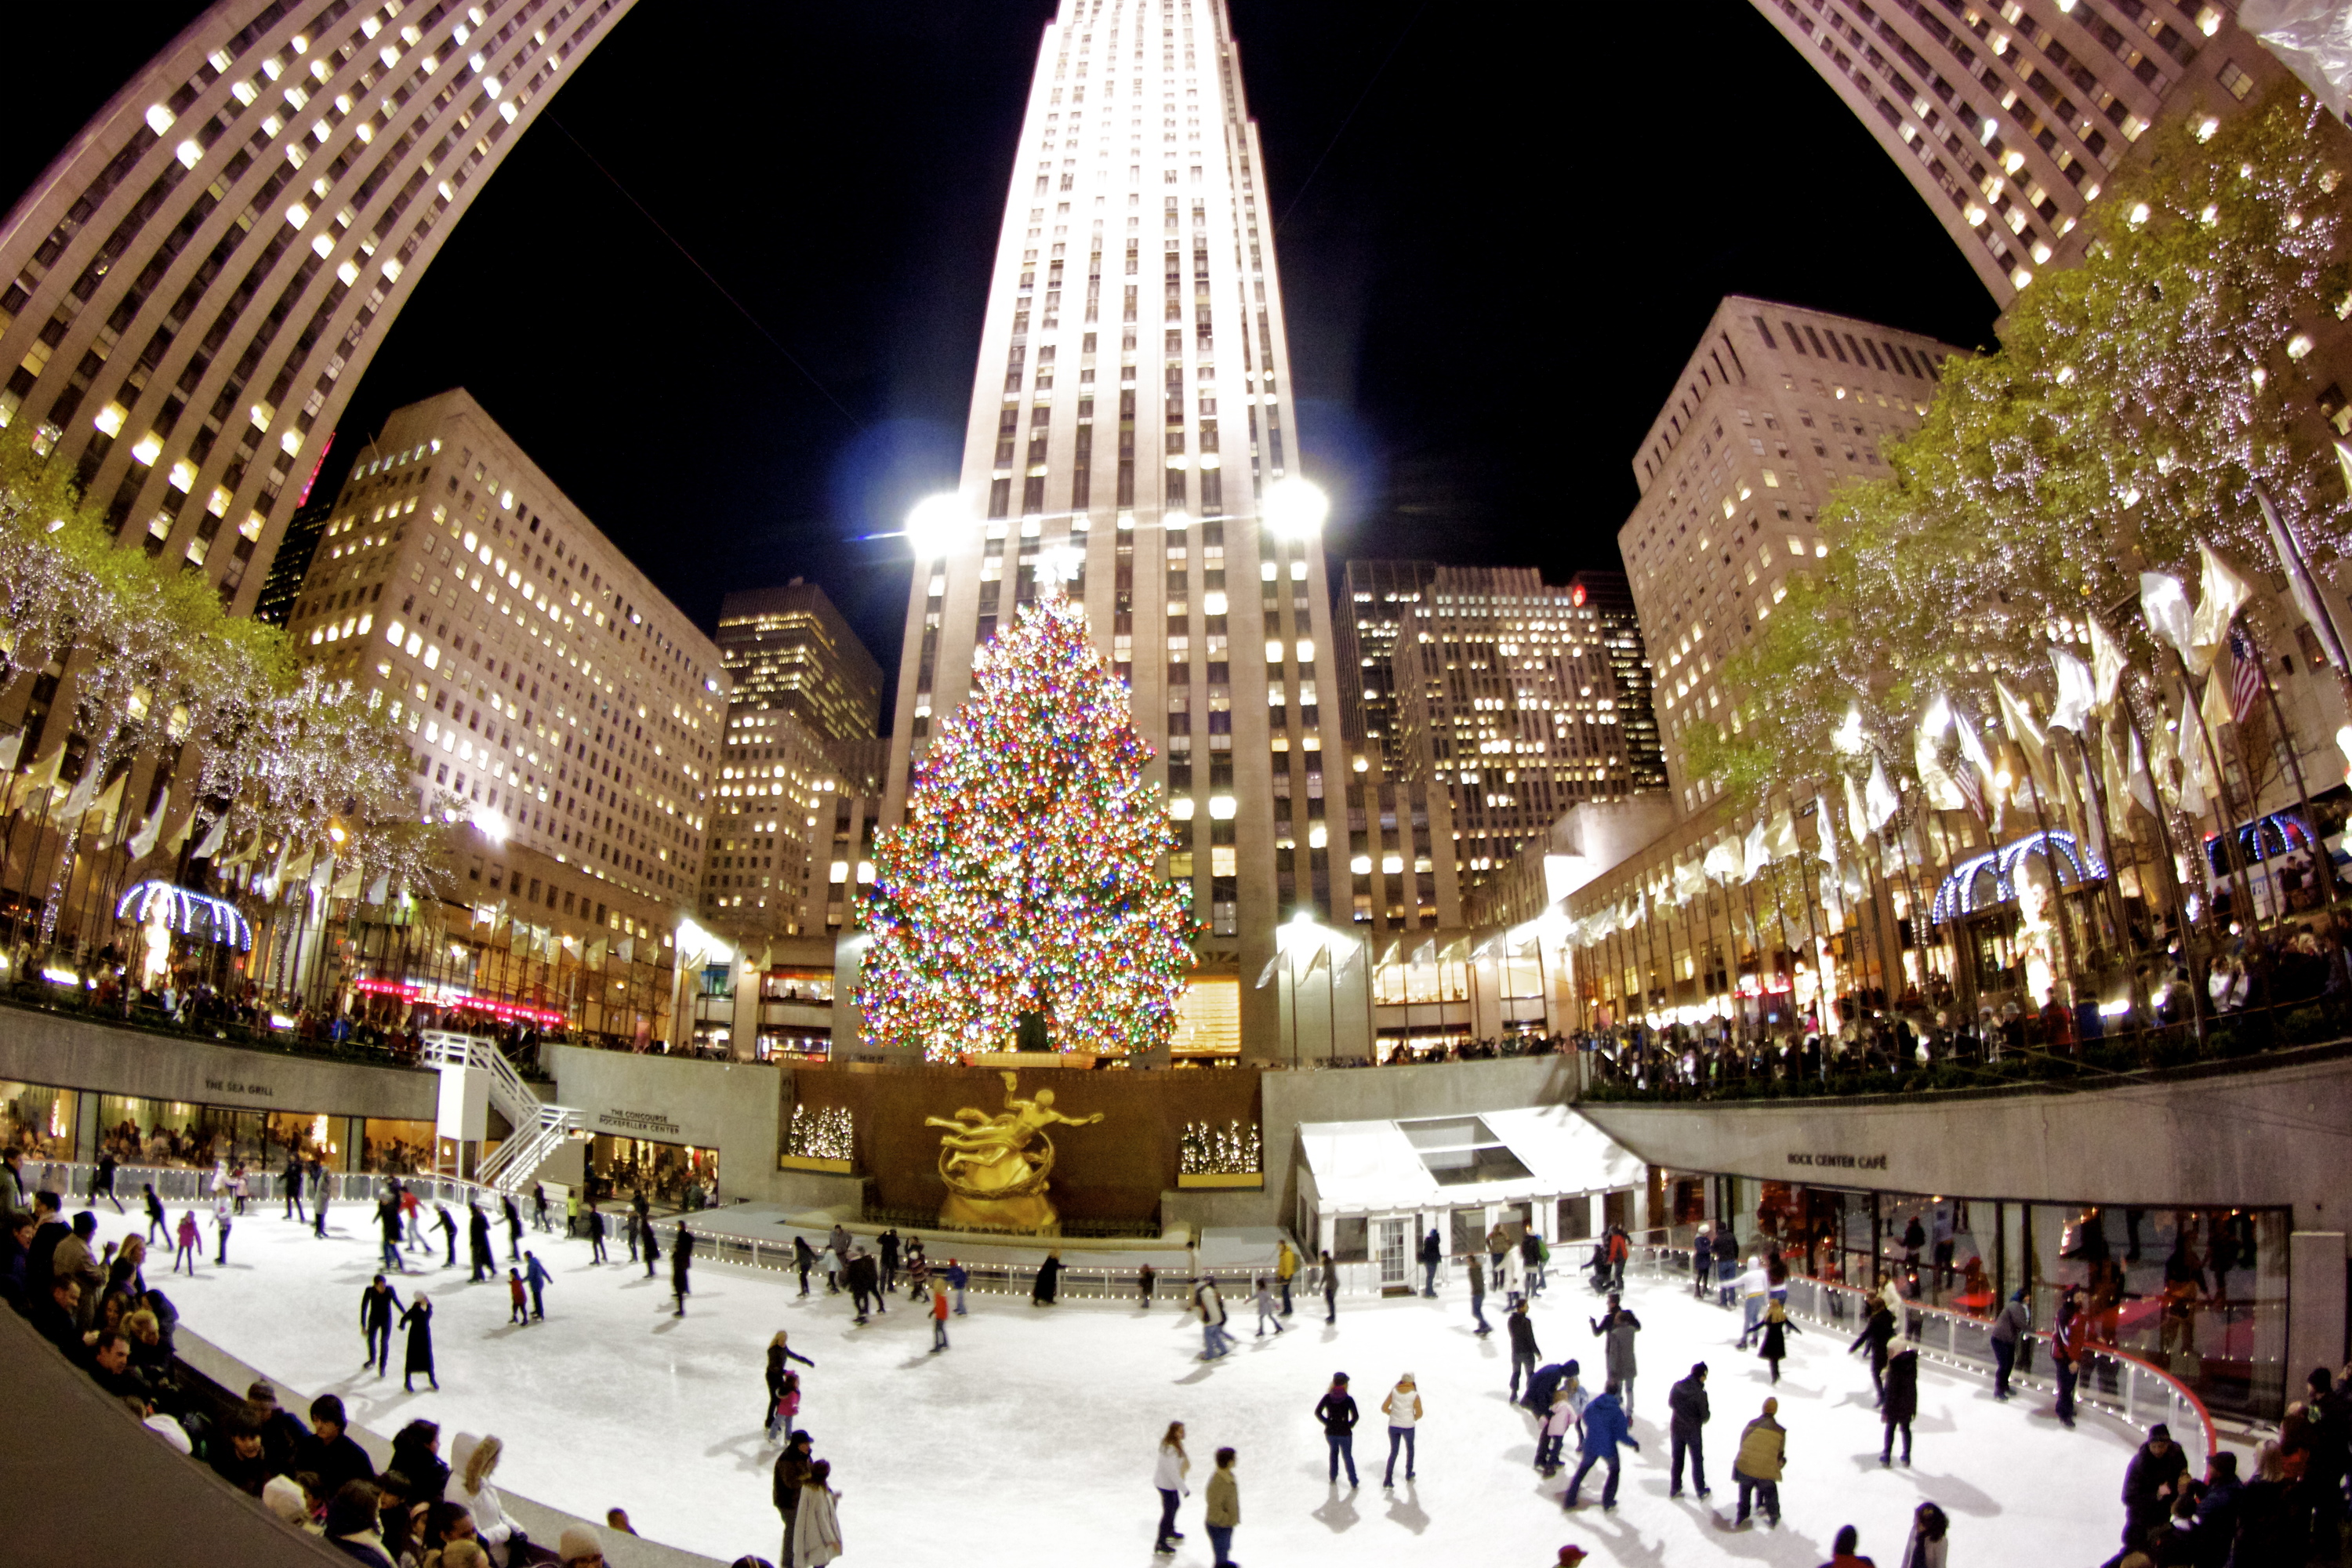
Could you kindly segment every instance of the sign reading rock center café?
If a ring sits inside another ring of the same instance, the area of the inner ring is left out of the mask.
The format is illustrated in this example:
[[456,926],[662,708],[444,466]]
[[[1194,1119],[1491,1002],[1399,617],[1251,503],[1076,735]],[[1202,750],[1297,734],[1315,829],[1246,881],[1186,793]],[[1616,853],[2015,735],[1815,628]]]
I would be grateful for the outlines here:
[[1889,1157],[1886,1153],[1871,1154],[1790,1152],[1786,1155],[1789,1164],[1820,1169],[1828,1168],[1864,1171],[1883,1171],[1888,1168]]

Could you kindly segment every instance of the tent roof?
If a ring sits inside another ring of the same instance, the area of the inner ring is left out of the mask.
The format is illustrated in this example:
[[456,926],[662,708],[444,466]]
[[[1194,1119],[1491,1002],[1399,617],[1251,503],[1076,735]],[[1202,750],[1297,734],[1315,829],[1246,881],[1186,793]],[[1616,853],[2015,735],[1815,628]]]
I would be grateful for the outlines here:
[[[1643,1162],[1569,1106],[1546,1106],[1416,1120],[1302,1123],[1298,1145],[1312,1174],[1320,1206],[1328,1211],[1392,1212],[1509,1203],[1622,1188],[1639,1184],[1643,1173]],[[1436,1124],[1475,1121],[1483,1121],[1492,1140],[1506,1147],[1528,1173],[1493,1180],[1441,1184],[1423,1157]],[[1423,1134],[1423,1147],[1407,1133],[1409,1127]]]

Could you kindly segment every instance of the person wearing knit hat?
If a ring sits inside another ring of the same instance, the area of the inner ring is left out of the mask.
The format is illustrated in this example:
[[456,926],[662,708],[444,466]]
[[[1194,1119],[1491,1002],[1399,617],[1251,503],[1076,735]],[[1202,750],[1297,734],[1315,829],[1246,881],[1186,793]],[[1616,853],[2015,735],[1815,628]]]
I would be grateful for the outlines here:
[[583,1525],[572,1525],[563,1530],[559,1539],[557,1559],[562,1568],[604,1568],[604,1559],[600,1538],[592,1528]]
[[1907,1468],[1912,1462],[1912,1425],[1917,1410],[1918,1359],[1916,1345],[1899,1331],[1888,1342],[1884,1396],[1880,1410],[1884,1434],[1881,1458],[1882,1467],[1892,1464],[1895,1439],[1899,1430],[1902,1439],[1902,1463]]
[[300,1487],[292,1479],[280,1475],[271,1479],[262,1487],[261,1500],[266,1508],[283,1521],[297,1528],[301,1528],[309,1522],[308,1504]]

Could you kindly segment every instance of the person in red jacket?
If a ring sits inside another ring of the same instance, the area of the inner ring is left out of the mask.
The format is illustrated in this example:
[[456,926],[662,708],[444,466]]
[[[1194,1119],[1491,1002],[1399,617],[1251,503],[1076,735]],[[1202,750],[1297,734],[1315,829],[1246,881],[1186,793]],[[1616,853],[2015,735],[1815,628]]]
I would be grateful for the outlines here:
[[931,1292],[930,1312],[934,1327],[934,1342],[931,1348],[934,1352],[949,1349],[947,1321],[950,1310],[949,1300],[943,1280],[936,1276],[930,1279]]
[[2074,1425],[2075,1392],[2082,1357],[2087,1342],[2088,1321],[2081,1308],[2079,1291],[2071,1287],[2063,1297],[2052,1337],[2052,1352],[2058,1384],[2056,1414],[2062,1425],[2071,1429]]

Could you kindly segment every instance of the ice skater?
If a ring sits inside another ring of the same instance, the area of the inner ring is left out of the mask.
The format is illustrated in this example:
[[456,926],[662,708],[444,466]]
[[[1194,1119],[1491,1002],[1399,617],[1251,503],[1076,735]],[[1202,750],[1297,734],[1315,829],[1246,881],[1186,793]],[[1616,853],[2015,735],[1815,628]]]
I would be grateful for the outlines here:
[[487,1279],[495,1279],[495,1246],[488,1215],[478,1204],[469,1201],[469,1235],[472,1271],[469,1282],[479,1282]]
[[402,1231],[402,1216],[397,1196],[388,1192],[379,1204],[378,1215],[383,1267],[388,1272],[404,1272],[400,1248]]
[[1359,1420],[1359,1409],[1349,1390],[1349,1378],[1346,1373],[1335,1373],[1331,1384],[1313,1411],[1324,1427],[1328,1453],[1328,1482],[1334,1487],[1343,1460],[1351,1489],[1360,1484],[1352,1452],[1352,1432]]
[[524,1255],[525,1261],[524,1280],[530,1295],[531,1317],[533,1321],[544,1321],[542,1291],[551,1280],[551,1276],[533,1252],[526,1251]]
[[1763,1402],[1760,1415],[1744,1427],[1732,1474],[1739,1490],[1736,1525],[1745,1526],[1750,1516],[1752,1503],[1760,1508],[1769,1524],[1778,1525],[1780,1516],[1779,1488],[1786,1459],[1786,1431],[1775,1419],[1779,1406],[1777,1398],[1769,1397]]
[[816,1265],[816,1254],[805,1237],[796,1235],[793,1243],[794,1266],[798,1278],[800,1297],[808,1297],[811,1293],[809,1279],[811,1270]]
[[1621,1297],[1613,1292],[1609,1298],[1609,1310],[1598,1321],[1591,1321],[1593,1332],[1604,1340],[1607,1391],[1618,1395],[1630,1424],[1637,1365],[1634,1340],[1642,1326],[1638,1317],[1621,1304]]
[[1139,1308],[1148,1311],[1150,1305],[1157,1275],[1151,1265],[1147,1261],[1139,1265],[1138,1276]]
[[931,1349],[934,1353],[949,1349],[947,1321],[950,1314],[950,1305],[944,1284],[936,1279],[931,1281],[930,1315],[932,1319],[934,1340]]
[[1553,1392],[1551,1405],[1541,1429],[1535,1468],[1546,1479],[1557,1474],[1561,1466],[1566,1436],[1578,1429],[1591,1395],[1580,1385],[1579,1363],[1573,1360],[1565,1363],[1561,1376]]
[[1873,1296],[1862,1328],[1849,1347],[1849,1353],[1866,1352],[1874,1390],[1874,1404],[1883,1406],[1885,1398],[1885,1378],[1889,1345],[1896,1332],[1894,1316],[1886,1302],[1880,1297]]
[[526,1292],[520,1270],[510,1267],[509,1279],[510,1294],[510,1310],[509,1323],[525,1326],[528,1322]]
[[1287,1317],[1293,1314],[1292,1289],[1294,1278],[1299,1270],[1300,1261],[1297,1252],[1286,1237],[1279,1241],[1276,1270],[1282,1295],[1282,1315]]
[[289,1152],[285,1171],[280,1177],[285,1201],[284,1217],[290,1217],[306,1222],[308,1217],[303,1209],[304,1164],[299,1152]]
[[1481,1337],[1491,1334],[1492,1329],[1483,1315],[1483,1305],[1486,1291],[1484,1268],[1479,1255],[1474,1252],[1465,1259],[1472,1314],[1476,1324],[1474,1333]]
[[1760,1258],[1751,1254],[1738,1282],[1742,1312],[1742,1329],[1737,1347],[1745,1352],[1759,1331],[1769,1292],[1769,1278]]
[[171,1272],[178,1273],[184,1262],[192,1277],[196,1273],[196,1257],[200,1247],[200,1231],[195,1213],[193,1209],[184,1212],[177,1231],[177,1245]]
[[1336,1325],[1336,1299],[1338,1292],[1337,1270],[1328,1250],[1321,1252],[1319,1264],[1322,1293],[1327,1302],[1327,1326]]
[[551,1230],[548,1215],[549,1209],[547,1194],[543,1184],[535,1181],[532,1188],[533,1218],[536,1228],[545,1234]]
[[1669,1499],[1680,1498],[1685,1457],[1689,1460],[1693,1483],[1700,1499],[1710,1495],[1704,1470],[1703,1429],[1711,1414],[1705,1385],[1709,1373],[1705,1363],[1696,1363],[1685,1378],[1669,1387],[1671,1456],[1669,1487]]
[[1204,1342],[1203,1361],[1211,1361],[1221,1358],[1231,1352],[1231,1343],[1223,1326],[1227,1318],[1221,1296],[1213,1279],[1203,1279],[1195,1289],[1194,1307],[1202,1323]]
[[1181,1496],[1190,1493],[1186,1479],[1190,1463],[1183,1446],[1185,1429],[1182,1422],[1171,1422],[1158,1450],[1153,1483],[1160,1500],[1161,1509],[1153,1551],[1158,1555],[1172,1554],[1182,1534],[1174,1528]]
[[1405,1453],[1407,1482],[1415,1479],[1416,1428],[1423,1409],[1412,1373],[1406,1372],[1385,1398],[1381,1408],[1388,1423],[1389,1447],[1383,1489],[1393,1487],[1396,1459],[1400,1443]]
[[1265,1277],[1260,1276],[1255,1279],[1255,1304],[1257,1315],[1256,1337],[1264,1337],[1270,1321],[1277,1336],[1285,1331],[1271,1285]]
[[1606,1463],[1608,1472],[1601,1500],[1603,1512],[1614,1510],[1621,1471],[1619,1445],[1630,1446],[1639,1452],[1640,1445],[1632,1434],[1631,1426],[1618,1394],[1606,1391],[1588,1403],[1582,1418],[1583,1457],[1563,1497],[1563,1510],[1573,1510],[1579,1506],[1579,1492],[1583,1479],[1597,1463]]
[[445,1267],[455,1268],[455,1251],[458,1228],[446,1205],[436,1202],[436,1225],[443,1236],[446,1249]]
[[1762,1330],[1759,1354],[1770,1368],[1769,1383],[1777,1386],[1780,1373],[1781,1365],[1787,1355],[1786,1335],[1801,1331],[1795,1322],[1790,1320],[1782,1304],[1776,1300],[1769,1303]]
[[152,1243],[159,1239],[169,1245],[171,1229],[163,1202],[151,1183],[143,1183],[142,1187],[142,1200],[147,1219],[146,1240]]
[[383,1274],[378,1272],[362,1292],[360,1315],[364,1348],[362,1368],[373,1368],[380,1377],[388,1372],[389,1347],[394,1315],[404,1305]]
[[438,1391],[431,1331],[432,1305],[425,1294],[420,1291],[413,1299],[400,1318],[400,1324],[407,1330],[404,1362],[404,1389],[413,1394],[413,1377],[420,1373],[427,1376],[432,1389]]
[[331,1177],[322,1163],[313,1161],[311,1167],[313,1186],[312,1204],[314,1214],[313,1234],[317,1238],[325,1239],[331,1184]]
[[115,1192],[116,1158],[111,1149],[101,1151],[93,1173],[89,1204],[94,1208],[96,1201],[101,1196],[113,1205],[120,1215],[125,1212]]
[[633,1220],[637,1224],[640,1233],[641,1249],[646,1266],[646,1277],[650,1279],[656,1278],[656,1270],[661,1253],[651,1223],[641,1216],[633,1215]]
[[674,1317],[682,1319],[686,1314],[686,1302],[690,1291],[690,1266],[696,1238],[681,1218],[672,1245],[671,1266],[673,1291],[675,1300]]
[[509,1264],[519,1264],[520,1259],[523,1222],[520,1207],[511,1193],[501,1196],[503,1215],[509,1233],[510,1254]]
[[969,1280],[969,1273],[953,1257],[948,1260],[945,1271],[946,1282],[954,1293],[953,1314],[957,1316],[966,1315],[966,1291]]
[[1880,1410],[1884,1434],[1880,1461],[1883,1468],[1892,1465],[1894,1444],[1898,1429],[1902,1439],[1902,1462],[1906,1468],[1912,1464],[1913,1424],[1917,1408],[1918,1359],[1916,1349],[1906,1335],[1899,1333],[1888,1343],[1884,1391]]
[[767,1349],[764,1382],[768,1401],[768,1410],[764,1426],[772,1442],[791,1429],[791,1420],[797,1407],[787,1411],[782,1405],[788,1382],[793,1377],[786,1366],[787,1360],[798,1361],[814,1370],[814,1362],[789,1349],[787,1331],[778,1331]]
[[217,1234],[217,1248],[216,1266],[225,1266],[226,1243],[232,1227],[233,1198],[225,1187],[215,1189],[214,1215]]
[[606,1247],[607,1225],[601,1211],[592,1204],[586,1206],[583,1218],[588,1237],[592,1245],[592,1264],[610,1263]]
[[1531,1382],[1537,1372],[1540,1353],[1527,1302],[1520,1300],[1512,1303],[1506,1324],[1511,1355],[1509,1395],[1515,1401],[1518,1398],[1520,1379],[1523,1373]]
[[1058,1291],[1058,1279],[1063,1268],[1057,1249],[1050,1252],[1038,1268],[1033,1285],[1032,1305],[1052,1306],[1055,1302]]

